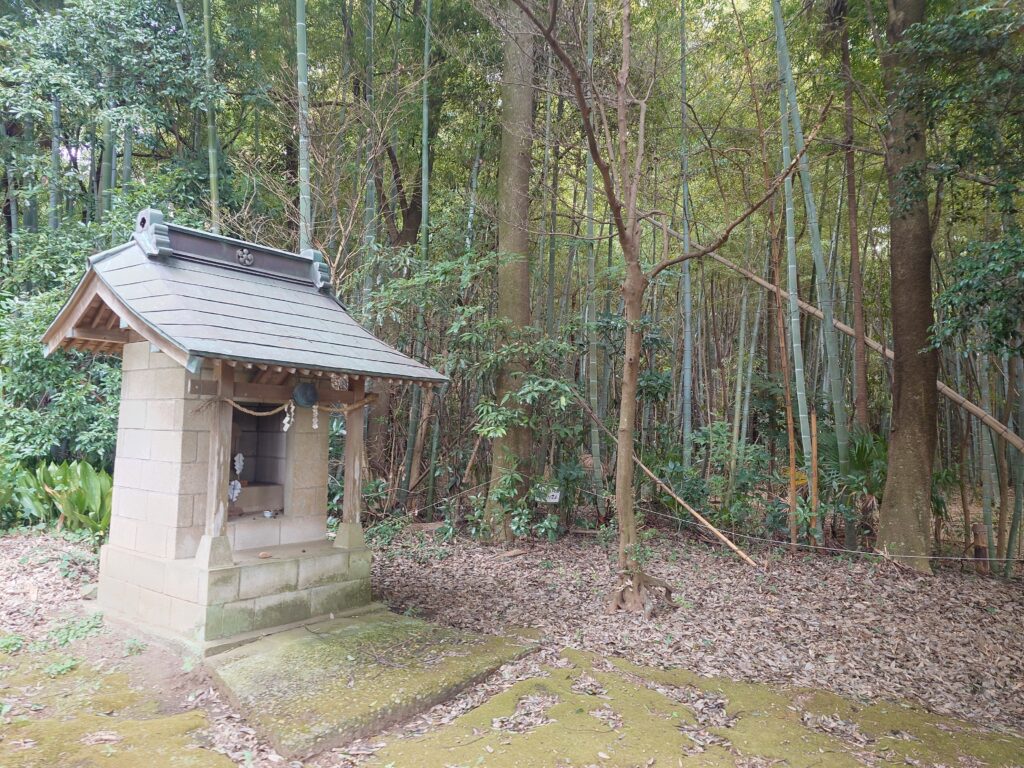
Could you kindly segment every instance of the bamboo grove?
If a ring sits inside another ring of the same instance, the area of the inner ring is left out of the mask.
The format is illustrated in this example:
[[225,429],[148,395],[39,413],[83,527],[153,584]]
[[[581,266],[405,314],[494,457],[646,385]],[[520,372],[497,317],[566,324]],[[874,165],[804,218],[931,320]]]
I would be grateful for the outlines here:
[[[1024,243],[1018,213],[1024,185],[1024,16],[1014,3],[813,0],[809,2],[532,0],[51,0],[9,3],[0,21],[0,107],[3,111],[2,459],[13,471],[52,458],[111,466],[119,372],[115,361],[72,354],[44,361],[36,340],[81,273],[88,254],[124,237],[136,209],[157,204],[180,221],[287,249],[321,251],[338,295],[368,328],[450,376],[442,388],[394,387],[381,391],[368,421],[367,524],[384,530],[414,519],[443,521],[442,531],[500,541],[581,531],[618,532],[620,573],[611,605],[640,611],[651,601],[645,541],[664,525],[707,531],[678,500],[740,544],[883,554],[919,571],[968,555],[981,570],[1011,576],[1020,555],[1024,448]],[[6,525],[18,519],[10,490],[0,489]],[[345,438],[341,420],[331,426],[336,448]]]

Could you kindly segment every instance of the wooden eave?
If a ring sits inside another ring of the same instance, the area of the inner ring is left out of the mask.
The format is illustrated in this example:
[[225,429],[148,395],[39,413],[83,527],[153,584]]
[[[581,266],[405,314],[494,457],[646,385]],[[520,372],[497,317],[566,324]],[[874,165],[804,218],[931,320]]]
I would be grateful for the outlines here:
[[104,282],[99,274],[90,266],[79,285],[44,334],[42,339],[47,357],[58,349],[76,349],[96,354],[120,355],[124,342],[147,340],[184,367],[188,362],[188,352],[148,324],[125,304]]

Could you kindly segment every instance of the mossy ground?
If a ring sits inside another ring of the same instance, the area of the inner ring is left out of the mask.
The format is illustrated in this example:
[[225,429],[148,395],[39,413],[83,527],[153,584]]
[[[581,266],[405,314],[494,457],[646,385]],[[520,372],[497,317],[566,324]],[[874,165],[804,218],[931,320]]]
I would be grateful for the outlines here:
[[358,737],[373,735],[450,697],[528,650],[529,645],[505,638],[472,634],[383,611],[377,611],[355,617],[334,620],[274,635],[212,658],[209,665],[227,693],[254,727],[283,755],[305,756]]
[[0,724],[0,765],[22,768],[54,768],[66,766],[77,768],[228,768],[233,764],[226,757],[198,746],[193,733],[207,726],[206,716],[200,709],[166,715],[157,700],[133,687],[126,672],[99,668],[88,662],[80,662],[68,671],[72,653],[60,652],[35,653],[23,652],[13,655],[0,655],[0,703],[10,706]]
[[[1024,739],[991,732],[901,704],[883,703],[860,705],[830,694],[700,677],[682,670],[657,670],[568,651],[564,655],[572,666],[547,668],[548,676],[523,680],[446,726],[421,736],[394,740],[373,758],[373,766],[528,768],[579,766],[687,766],[743,768],[766,766],[852,768],[860,766],[1024,766]],[[549,703],[541,716],[516,723],[516,707],[533,700]]]

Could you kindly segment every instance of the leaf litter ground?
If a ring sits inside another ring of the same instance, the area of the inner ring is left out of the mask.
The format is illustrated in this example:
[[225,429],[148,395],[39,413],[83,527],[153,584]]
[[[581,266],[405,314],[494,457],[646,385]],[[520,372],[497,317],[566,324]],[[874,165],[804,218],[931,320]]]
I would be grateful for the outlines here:
[[[679,607],[651,618],[603,614],[613,571],[609,553],[592,536],[529,545],[512,553],[464,541],[441,545],[420,532],[409,531],[375,553],[374,591],[395,610],[482,633],[528,634],[541,642],[541,651],[504,667],[487,680],[388,733],[326,752],[306,766],[395,765],[724,765],[746,768],[773,765],[1024,765],[1024,747],[1009,735],[1024,726],[1024,604],[1020,583],[983,579],[948,568],[932,579],[906,575],[887,564],[784,556],[768,559],[764,574],[682,536],[664,535],[654,543],[650,571],[674,585]],[[18,635],[26,647],[0,654],[0,765],[51,765],[48,739],[73,748],[82,765],[137,765],[138,749],[150,744],[148,765],[299,765],[279,757],[219,695],[200,663],[154,644],[147,645],[118,628],[85,626],[78,582],[94,578],[95,563],[81,547],[55,536],[34,534],[0,537],[0,638]],[[589,743],[590,757],[567,748]],[[62,673],[60,659],[74,659],[75,667]],[[623,702],[645,702],[642,713]],[[649,713],[665,710],[652,726]]]

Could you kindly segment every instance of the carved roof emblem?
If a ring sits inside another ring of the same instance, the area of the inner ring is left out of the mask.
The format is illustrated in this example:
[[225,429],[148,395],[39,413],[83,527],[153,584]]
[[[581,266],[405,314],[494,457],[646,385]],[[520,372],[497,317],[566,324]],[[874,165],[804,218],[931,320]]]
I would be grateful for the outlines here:
[[252,266],[255,260],[253,255],[248,248],[241,248],[236,251],[236,257],[239,263],[243,266]]

